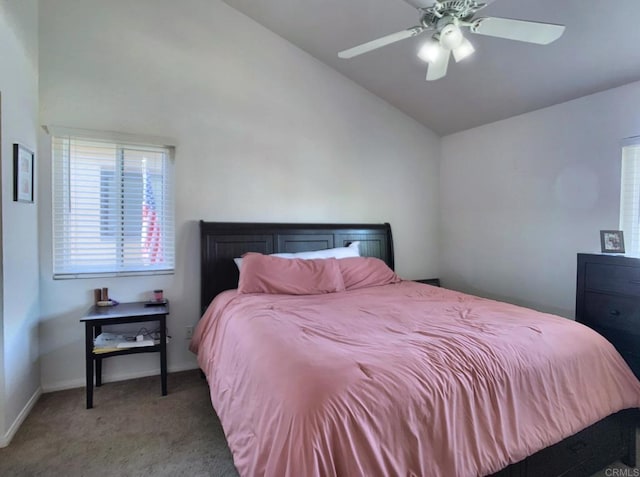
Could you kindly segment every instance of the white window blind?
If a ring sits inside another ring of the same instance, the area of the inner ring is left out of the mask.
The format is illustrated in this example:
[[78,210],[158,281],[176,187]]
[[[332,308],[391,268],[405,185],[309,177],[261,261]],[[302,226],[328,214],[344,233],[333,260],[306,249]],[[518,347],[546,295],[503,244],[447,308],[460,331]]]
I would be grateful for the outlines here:
[[636,255],[640,254],[640,138],[632,138],[624,142],[622,150],[621,198],[620,213],[620,229],[624,231],[625,237],[625,248],[627,253]]
[[53,267],[55,278],[70,278],[92,274],[111,274],[168,273],[174,270],[174,218],[172,149],[166,147],[144,146],[66,136],[54,136],[52,140],[53,162]]

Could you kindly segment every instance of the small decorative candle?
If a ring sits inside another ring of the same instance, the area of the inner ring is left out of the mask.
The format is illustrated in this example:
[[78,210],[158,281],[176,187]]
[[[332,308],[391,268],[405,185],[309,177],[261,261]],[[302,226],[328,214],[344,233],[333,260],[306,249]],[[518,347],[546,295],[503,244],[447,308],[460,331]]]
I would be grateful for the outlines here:
[[159,289],[153,291],[155,301],[163,301],[163,290]]

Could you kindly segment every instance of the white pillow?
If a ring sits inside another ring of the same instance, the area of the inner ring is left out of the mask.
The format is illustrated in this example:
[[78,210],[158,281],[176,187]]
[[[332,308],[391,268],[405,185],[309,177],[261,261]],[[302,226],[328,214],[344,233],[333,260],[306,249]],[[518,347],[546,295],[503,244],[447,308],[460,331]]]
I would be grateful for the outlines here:
[[[359,248],[359,240],[351,243],[346,247],[342,247],[305,252],[291,253],[281,253],[271,254],[271,256],[289,259],[313,259],[334,258],[339,259],[343,258],[356,257],[360,257]],[[233,258],[234,261],[239,271],[242,263],[242,258]]]

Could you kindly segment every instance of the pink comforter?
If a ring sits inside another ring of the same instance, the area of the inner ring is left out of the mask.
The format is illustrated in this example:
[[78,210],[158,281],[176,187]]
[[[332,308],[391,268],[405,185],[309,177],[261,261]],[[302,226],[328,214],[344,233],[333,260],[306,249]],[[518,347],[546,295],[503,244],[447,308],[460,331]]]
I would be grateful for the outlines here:
[[230,290],[216,297],[197,327],[191,347],[208,379],[212,402],[222,423],[238,471],[244,476],[473,476],[493,473],[622,409],[640,406],[640,384],[614,348],[597,333],[573,321],[515,306],[416,283],[403,283],[317,296],[240,295]]

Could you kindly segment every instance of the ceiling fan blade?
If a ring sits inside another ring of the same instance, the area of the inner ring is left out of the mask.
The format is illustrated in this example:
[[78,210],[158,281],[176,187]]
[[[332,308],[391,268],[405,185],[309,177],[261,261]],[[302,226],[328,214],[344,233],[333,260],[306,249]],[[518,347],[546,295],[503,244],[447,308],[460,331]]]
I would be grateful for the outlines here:
[[443,49],[441,53],[438,57],[434,62],[428,64],[426,79],[428,81],[433,81],[442,78],[446,75],[451,54],[450,50]]
[[502,18],[487,17],[474,20],[470,28],[471,33],[489,36],[544,45],[548,44],[558,39],[564,32],[565,26],[561,25],[545,23]]
[[354,47],[340,52],[337,55],[341,58],[349,59],[362,54],[382,47],[417,35],[423,32],[426,28],[422,26],[416,26],[411,28],[385,36]]
[[422,9],[434,6],[436,2],[436,0],[404,0],[408,3],[418,9]]

